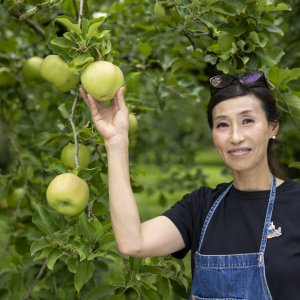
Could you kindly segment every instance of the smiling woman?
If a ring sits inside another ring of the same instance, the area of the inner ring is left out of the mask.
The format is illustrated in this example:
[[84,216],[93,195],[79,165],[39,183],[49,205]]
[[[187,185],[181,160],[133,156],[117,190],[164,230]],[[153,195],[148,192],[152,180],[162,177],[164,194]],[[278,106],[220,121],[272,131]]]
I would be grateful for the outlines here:
[[81,89],[81,94],[91,111],[95,125],[105,142],[108,160],[110,213],[118,249],[122,255],[140,257],[170,255],[181,259],[191,250],[193,277],[190,299],[208,299],[287,300],[300,299],[300,290],[297,282],[300,277],[300,231],[295,229],[300,227],[300,204],[299,199],[300,183],[281,179],[272,160],[271,147],[280,125],[280,117],[277,111],[275,99],[262,71],[252,71],[236,75],[217,75],[211,79],[212,95],[207,112],[208,120],[215,146],[225,164],[232,170],[233,182],[219,184],[215,188],[201,187],[188,194],[162,215],[141,223],[134,195],[130,183],[128,149],[128,111],[121,88],[109,107],[99,106],[93,97]]
[[[267,152],[269,141],[276,135],[279,128],[278,122],[273,122],[269,123],[258,98],[254,94],[236,97],[220,103],[214,108],[212,116],[213,120],[212,136],[216,148],[226,165],[230,167],[233,172],[235,179],[235,186],[240,189],[244,189],[243,184],[249,185],[249,175],[254,174],[255,181],[253,183],[256,188],[264,189],[269,186],[271,175],[268,165],[268,156]],[[262,178],[259,181],[260,186],[257,186],[257,173]],[[243,182],[239,181],[246,176],[247,180]]]

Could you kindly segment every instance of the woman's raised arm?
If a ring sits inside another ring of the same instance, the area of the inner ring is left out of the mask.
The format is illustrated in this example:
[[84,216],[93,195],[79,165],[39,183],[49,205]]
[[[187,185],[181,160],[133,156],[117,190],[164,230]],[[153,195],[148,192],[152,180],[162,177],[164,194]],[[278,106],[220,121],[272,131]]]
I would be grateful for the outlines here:
[[185,246],[181,235],[174,223],[166,217],[160,216],[141,223],[138,209],[130,183],[128,145],[128,130],[129,126],[128,117],[128,110],[124,98],[124,89],[122,86],[119,90],[114,100],[112,100],[109,107],[104,107],[103,103],[96,101],[81,88],[80,93],[90,109],[95,126],[104,139],[108,160],[109,202],[112,225],[118,249],[122,255],[139,257],[168,255],[181,249]]

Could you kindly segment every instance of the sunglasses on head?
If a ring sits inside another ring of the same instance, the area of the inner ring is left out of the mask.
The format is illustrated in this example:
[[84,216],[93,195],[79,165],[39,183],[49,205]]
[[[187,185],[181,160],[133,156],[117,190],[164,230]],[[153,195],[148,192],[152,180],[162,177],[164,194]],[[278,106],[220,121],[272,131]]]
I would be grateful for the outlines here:
[[263,72],[261,71],[256,70],[252,71],[248,71],[246,72],[233,75],[231,74],[225,74],[217,75],[211,78],[210,79],[210,83],[213,88],[220,89],[224,88],[230,85],[234,80],[238,80],[240,84],[247,87],[252,85],[261,80],[265,83],[265,85],[269,88],[265,77]]

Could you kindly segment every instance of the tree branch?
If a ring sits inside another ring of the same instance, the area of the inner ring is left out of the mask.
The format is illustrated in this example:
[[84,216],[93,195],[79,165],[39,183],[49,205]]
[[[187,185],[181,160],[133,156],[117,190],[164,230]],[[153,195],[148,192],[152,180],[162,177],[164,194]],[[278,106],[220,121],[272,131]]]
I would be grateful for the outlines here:
[[37,275],[34,281],[33,282],[29,287],[25,295],[22,300],[25,300],[30,299],[31,294],[34,287],[38,282],[42,276],[45,270],[47,264],[46,263],[46,259],[45,261],[41,267],[38,274]]
[[79,166],[78,151],[78,145],[76,129],[74,121],[74,114],[77,102],[79,97],[79,93],[77,91],[76,96],[73,102],[71,114],[69,118],[73,132],[74,138],[74,142],[75,148],[74,155],[76,168],[80,167]]
[[82,20],[83,14],[84,0],[80,0],[80,5],[78,19],[78,25],[81,26],[81,22]]
[[25,19],[20,19],[21,14],[15,11],[11,13],[13,16],[21,21],[22,21],[30,27],[36,32],[44,38],[45,36],[45,32],[43,28],[38,24],[29,19],[23,18]]

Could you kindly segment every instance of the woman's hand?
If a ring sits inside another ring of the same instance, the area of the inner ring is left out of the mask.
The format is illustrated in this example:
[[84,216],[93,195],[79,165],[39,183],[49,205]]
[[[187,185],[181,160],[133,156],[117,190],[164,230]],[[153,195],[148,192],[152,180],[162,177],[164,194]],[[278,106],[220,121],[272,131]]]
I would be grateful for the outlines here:
[[96,128],[103,137],[106,142],[110,142],[115,139],[121,138],[128,137],[128,130],[129,126],[128,117],[128,110],[124,98],[124,87],[121,87],[118,91],[114,99],[110,103],[110,107],[105,107],[103,102],[99,102],[94,99],[90,94],[87,94],[83,88],[80,88],[80,92],[84,100],[88,106],[91,112],[92,118]]

